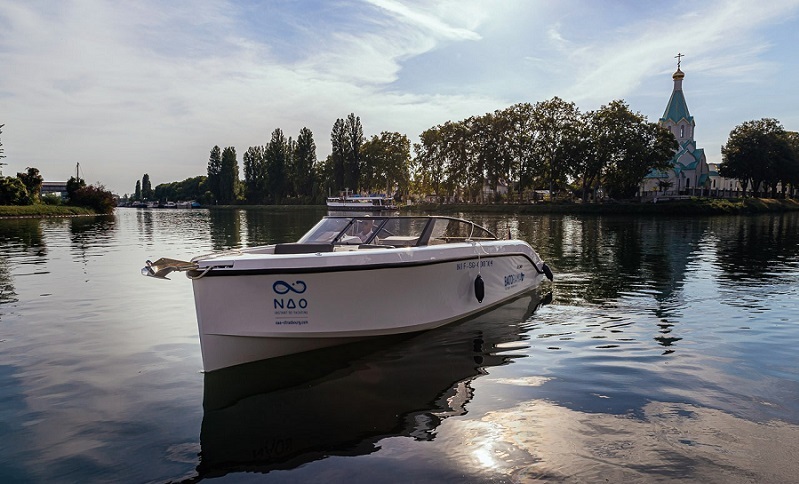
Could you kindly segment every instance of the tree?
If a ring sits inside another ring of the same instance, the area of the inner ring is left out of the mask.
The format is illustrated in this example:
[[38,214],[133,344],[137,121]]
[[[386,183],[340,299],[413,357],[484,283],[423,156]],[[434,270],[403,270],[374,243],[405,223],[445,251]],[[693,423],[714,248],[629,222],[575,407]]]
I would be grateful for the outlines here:
[[188,178],[182,181],[156,185],[154,192],[154,197],[159,200],[187,201],[192,200],[201,200],[207,189],[206,176],[199,176]]
[[533,115],[533,106],[528,103],[519,103],[504,110],[501,114],[506,124],[506,130],[508,165],[508,180],[516,180],[520,197],[522,191],[526,188],[534,187],[534,180],[543,178],[544,173],[533,154],[533,140],[535,121]]
[[414,183],[418,184],[417,189],[424,193],[432,193],[439,197],[442,196],[442,185],[447,175],[446,157],[444,153],[444,146],[441,129],[437,126],[429,129],[421,133],[420,138],[420,143],[414,144],[414,151],[415,155],[412,167]]
[[384,190],[388,194],[393,193],[392,189],[395,185],[400,192],[406,192],[409,186],[410,178],[410,141],[406,136],[396,132],[383,132],[378,136],[374,136],[362,145],[362,155],[363,165],[361,187],[368,191]]
[[790,166],[783,187],[783,192],[789,184],[791,187],[791,197],[799,184],[799,132],[786,132],[786,139],[788,143],[793,161]]
[[222,159],[221,150],[218,146],[214,146],[210,153],[207,169],[208,188],[215,203],[216,203],[221,199],[220,186],[220,182]]
[[144,174],[142,179],[141,192],[142,199],[149,200],[153,198],[153,192],[151,183],[150,178],[148,174]]
[[721,176],[737,179],[743,187],[745,196],[750,185],[754,193],[759,194],[767,187],[775,187],[780,180],[784,178],[786,182],[790,180],[795,157],[791,148],[789,138],[781,124],[774,118],[763,118],[759,120],[747,121],[735,127],[730,133],[727,143],[721,147],[722,161],[719,170]]
[[237,197],[239,180],[238,167],[236,152],[234,147],[226,147],[222,152],[219,174],[219,194],[218,199],[221,204],[230,204],[236,201]]
[[25,186],[29,197],[33,203],[40,199],[41,188],[43,183],[43,179],[37,168],[27,167],[25,172],[21,173],[17,173],[17,178],[19,178]]
[[137,201],[141,201],[142,200],[141,181],[137,179],[135,187],[134,195],[133,199]]
[[361,125],[360,118],[351,113],[347,119],[345,128],[346,138],[346,148],[344,168],[344,183],[345,187],[352,187],[356,192],[359,188],[358,184],[360,180],[361,160],[361,147],[363,143],[363,130]]
[[297,143],[290,136],[286,143],[285,175],[285,195],[288,197],[296,197],[297,194],[295,188],[295,181],[297,177],[297,171],[296,162],[294,157]]
[[300,131],[296,144],[293,157],[295,170],[294,187],[297,195],[306,199],[313,196],[313,191],[315,175],[315,165],[317,164],[316,149],[312,131],[305,126]]
[[245,193],[246,200],[250,203],[265,203],[267,195],[267,174],[265,160],[265,150],[263,146],[254,146],[248,148],[243,157]]
[[654,123],[648,123],[642,114],[632,112],[623,100],[615,100],[596,111],[583,114],[579,130],[579,134],[572,148],[571,159],[573,176],[581,181],[583,199],[587,200],[587,192],[597,184],[603,183],[609,194],[621,198],[628,198],[634,196],[643,178],[652,170],[665,170],[670,167],[669,162],[678,146],[675,138],[669,131]]
[[667,170],[670,166],[669,162],[678,146],[676,140],[671,132],[655,123],[649,123],[643,115],[637,112],[632,112],[622,100],[617,100],[601,108],[597,118],[600,127],[598,155],[604,174],[603,183],[610,195],[619,198],[629,198],[635,195],[644,177],[653,170]]
[[331,164],[333,175],[334,189],[338,191],[347,188],[354,188],[345,185],[345,161],[347,154],[348,146],[344,120],[339,118],[335,121],[331,131]]
[[76,190],[70,195],[69,202],[72,205],[86,207],[90,208],[99,213],[107,214],[112,213],[116,204],[112,193],[108,191],[101,185],[90,185],[88,186],[82,186]]
[[19,178],[13,177],[4,177],[0,176],[0,205],[29,205],[31,201],[24,184]]
[[556,96],[550,100],[537,103],[533,108],[534,132],[532,143],[533,157],[537,158],[542,161],[547,173],[547,179],[551,196],[554,196],[556,188],[566,184],[571,165],[574,160],[574,152],[573,147],[577,141],[580,122],[580,112],[574,103],[568,103]]
[[87,185],[83,179],[74,177],[70,177],[70,178],[67,182],[66,186],[68,197],[70,200],[74,197],[76,192]]
[[287,166],[289,150],[287,141],[281,129],[278,128],[273,131],[271,139],[265,148],[265,161],[267,174],[269,193],[274,203],[280,204],[286,195],[287,187]]

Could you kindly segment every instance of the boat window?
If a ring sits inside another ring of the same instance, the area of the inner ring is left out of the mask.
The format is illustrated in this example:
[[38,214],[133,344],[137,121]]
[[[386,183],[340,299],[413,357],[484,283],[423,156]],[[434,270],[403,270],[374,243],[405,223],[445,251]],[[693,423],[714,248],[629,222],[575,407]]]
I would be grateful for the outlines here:
[[335,239],[347,226],[350,221],[350,218],[323,218],[308,232],[297,242],[302,243],[333,243]]
[[379,229],[373,242],[383,245],[402,246],[413,246],[417,244],[429,220],[428,218],[420,217],[404,217],[400,218],[388,218],[383,226]]
[[353,219],[351,224],[347,228],[337,242],[347,244],[364,244],[371,243],[374,237],[379,231],[385,219],[378,217],[359,217]]
[[431,232],[429,244],[433,244],[471,240],[496,240],[496,236],[484,228],[464,220],[443,218],[434,220],[434,225]]

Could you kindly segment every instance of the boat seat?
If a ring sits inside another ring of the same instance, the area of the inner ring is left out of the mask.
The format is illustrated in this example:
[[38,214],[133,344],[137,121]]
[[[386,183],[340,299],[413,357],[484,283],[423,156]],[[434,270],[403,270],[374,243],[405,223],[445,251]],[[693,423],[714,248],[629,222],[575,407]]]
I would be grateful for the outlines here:
[[308,253],[329,252],[333,252],[333,245],[324,243],[280,243],[275,245],[274,254],[303,254]]

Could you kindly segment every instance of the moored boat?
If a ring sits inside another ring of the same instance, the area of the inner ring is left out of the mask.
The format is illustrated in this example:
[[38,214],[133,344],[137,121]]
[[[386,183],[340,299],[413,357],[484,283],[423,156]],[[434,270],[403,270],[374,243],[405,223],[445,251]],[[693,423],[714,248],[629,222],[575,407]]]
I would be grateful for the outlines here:
[[350,211],[369,212],[396,211],[397,207],[392,198],[384,195],[344,195],[337,197],[327,197],[326,204],[329,210],[334,211]]
[[282,243],[198,256],[187,262],[165,259],[147,263],[142,274],[162,278],[174,271],[183,271],[192,279],[204,368],[211,371],[244,363],[357,341],[365,338],[422,331],[441,326],[491,308],[537,286],[546,278],[552,279],[551,271],[529,244],[520,240],[502,240],[486,229],[466,220],[432,216],[394,216],[354,217],[330,216],[324,218],[296,243]]

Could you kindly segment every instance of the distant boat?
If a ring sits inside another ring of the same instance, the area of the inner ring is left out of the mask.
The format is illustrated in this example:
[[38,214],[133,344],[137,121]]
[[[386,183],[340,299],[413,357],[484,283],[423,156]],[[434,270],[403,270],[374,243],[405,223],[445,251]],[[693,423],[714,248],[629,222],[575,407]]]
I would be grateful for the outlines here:
[[179,208],[186,208],[184,209],[193,208],[200,208],[201,206],[198,202],[191,200],[193,201],[181,201],[176,203],[176,207]]
[[392,198],[385,195],[370,195],[366,196],[360,195],[344,195],[336,197],[327,197],[326,204],[328,209],[337,211],[341,210],[364,211],[396,211],[397,207]]

